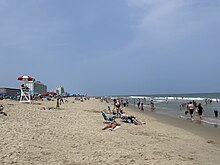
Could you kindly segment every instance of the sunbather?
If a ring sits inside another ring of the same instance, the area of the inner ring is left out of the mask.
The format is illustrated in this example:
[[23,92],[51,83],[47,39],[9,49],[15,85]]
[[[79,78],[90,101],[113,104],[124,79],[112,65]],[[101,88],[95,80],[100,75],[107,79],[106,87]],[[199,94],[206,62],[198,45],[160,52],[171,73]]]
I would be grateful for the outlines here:
[[124,119],[125,121],[129,121],[127,120],[132,121],[130,122],[136,124],[134,125],[139,125],[146,124],[146,123],[139,120],[134,116],[132,115],[128,115],[124,113],[126,112],[122,111],[120,112],[121,114],[121,119]]
[[120,126],[120,124],[115,121],[116,122],[109,123],[103,128],[101,129],[103,130],[108,129],[113,130],[118,126]]

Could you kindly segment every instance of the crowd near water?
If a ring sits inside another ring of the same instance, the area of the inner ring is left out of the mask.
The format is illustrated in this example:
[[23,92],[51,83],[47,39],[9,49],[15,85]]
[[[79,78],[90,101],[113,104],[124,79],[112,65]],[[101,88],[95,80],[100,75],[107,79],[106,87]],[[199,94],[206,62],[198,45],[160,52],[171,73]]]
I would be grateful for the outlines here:
[[174,117],[184,119],[188,119],[198,121],[200,121],[200,123],[205,125],[212,126],[220,128],[220,120],[219,116],[220,110],[220,93],[202,93],[198,94],[178,94],[168,95],[170,94],[164,95],[147,95],[123,96],[122,102],[124,102],[124,104],[128,103],[135,106],[140,110],[145,111],[149,110],[155,113],[157,113]]

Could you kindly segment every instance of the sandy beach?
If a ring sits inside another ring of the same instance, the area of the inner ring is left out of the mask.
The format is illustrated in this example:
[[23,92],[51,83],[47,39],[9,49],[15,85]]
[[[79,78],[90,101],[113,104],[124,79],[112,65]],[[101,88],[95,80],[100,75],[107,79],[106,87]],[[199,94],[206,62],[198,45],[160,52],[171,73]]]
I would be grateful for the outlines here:
[[115,120],[121,123],[121,127],[114,131],[106,130],[101,130],[105,125],[100,112],[107,108],[109,105],[113,108],[111,103],[100,102],[98,99],[92,98],[83,102],[75,101],[74,98],[68,98],[68,103],[61,105],[61,110],[49,109],[46,108],[56,106],[56,101],[39,101],[32,104],[23,104],[16,101],[2,100],[0,103],[4,105],[4,110],[9,116],[0,115],[0,164],[3,165],[13,164],[26,165],[34,164],[39,165],[43,164],[64,165],[84,165],[88,164],[101,165],[105,164],[108,165],[119,164],[123,165],[127,164],[142,165],[152,164],[167,165],[216,165],[220,164],[220,129],[207,127],[187,121],[180,120],[155,114],[150,112],[144,113],[129,107],[124,108],[126,113],[135,115],[139,119],[147,123],[143,125],[136,125],[121,122],[119,118]]

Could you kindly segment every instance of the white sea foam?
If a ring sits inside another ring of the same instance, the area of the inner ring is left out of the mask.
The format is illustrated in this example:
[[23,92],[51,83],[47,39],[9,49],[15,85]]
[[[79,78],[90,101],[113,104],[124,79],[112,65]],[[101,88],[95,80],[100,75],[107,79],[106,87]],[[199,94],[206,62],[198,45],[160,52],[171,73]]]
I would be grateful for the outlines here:
[[147,100],[151,99],[151,97],[145,96],[131,96],[128,98],[135,99],[139,99],[137,98],[142,99],[147,99]]
[[216,98],[212,98],[196,97],[187,97],[175,96],[177,97],[171,96],[157,96],[159,97],[155,96],[157,97],[153,96],[152,97],[150,96],[130,96],[127,98],[134,99],[139,99],[137,98],[142,99],[150,100],[152,99],[156,101],[157,100],[161,100],[161,102],[164,101],[177,100],[192,101],[204,101],[206,99],[213,100],[211,101],[215,102],[219,101],[220,103],[220,99]]
[[217,118],[204,117],[202,121],[203,122],[214,125],[216,125],[220,126],[220,120]]
[[[220,120],[216,118],[203,117],[203,119],[201,121],[204,123],[213,125],[218,126],[220,126]],[[190,120],[191,118],[192,117],[184,116],[181,115],[180,118],[182,118]],[[196,119],[191,119],[194,120]]]

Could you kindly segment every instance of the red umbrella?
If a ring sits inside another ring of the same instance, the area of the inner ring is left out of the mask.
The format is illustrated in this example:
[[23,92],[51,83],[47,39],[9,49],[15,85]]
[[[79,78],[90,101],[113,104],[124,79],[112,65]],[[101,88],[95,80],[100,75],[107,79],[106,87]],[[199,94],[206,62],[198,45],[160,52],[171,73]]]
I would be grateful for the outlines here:
[[18,80],[23,81],[34,81],[35,79],[29,76],[20,76],[19,75]]
[[54,96],[58,94],[54,92],[50,92],[50,95]]
[[44,97],[49,96],[49,93],[43,93],[45,94],[42,94],[40,95]]

